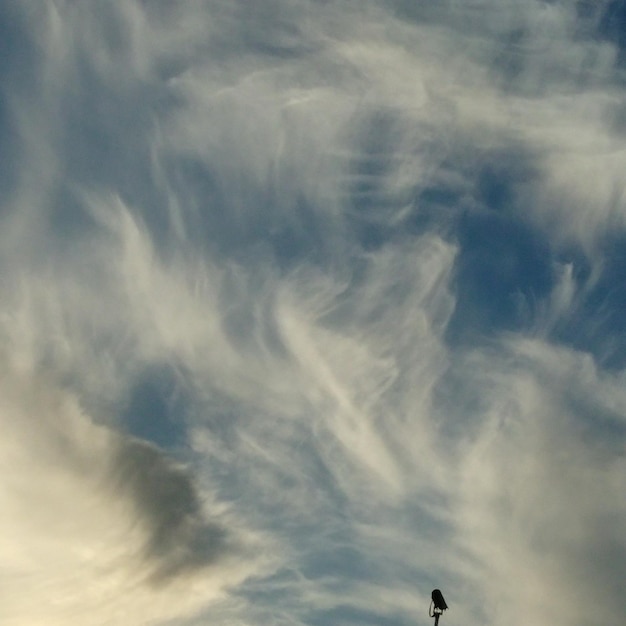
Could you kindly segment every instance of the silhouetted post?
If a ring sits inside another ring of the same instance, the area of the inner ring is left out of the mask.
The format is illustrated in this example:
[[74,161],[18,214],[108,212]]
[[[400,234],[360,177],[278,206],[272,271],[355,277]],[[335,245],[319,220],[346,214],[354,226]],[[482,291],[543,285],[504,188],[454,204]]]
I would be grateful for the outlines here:
[[432,601],[429,611],[429,616],[435,618],[434,626],[438,626],[440,616],[448,607],[442,594],[439,589],[433,589],[431,596]]

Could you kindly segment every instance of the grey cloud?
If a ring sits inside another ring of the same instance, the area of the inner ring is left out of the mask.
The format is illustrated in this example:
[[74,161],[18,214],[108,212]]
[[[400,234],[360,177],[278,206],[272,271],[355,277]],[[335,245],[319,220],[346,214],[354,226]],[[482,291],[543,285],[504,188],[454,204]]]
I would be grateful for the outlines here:
[[207,520],[198,492],[191,476],[187,471],[176,465],[154,446],[140,440],[128,439],[121,442],[118,450],[112,460],[112,476],[116,491],[125,491],[136,508],[139,523],[146,525],[148,535],[145,548],[145,557],[155,563],[153,579],[157,582],[165,582],[170,578],[182,575],[200,568],[216,565],[233,544],[228,530],[223,523]]

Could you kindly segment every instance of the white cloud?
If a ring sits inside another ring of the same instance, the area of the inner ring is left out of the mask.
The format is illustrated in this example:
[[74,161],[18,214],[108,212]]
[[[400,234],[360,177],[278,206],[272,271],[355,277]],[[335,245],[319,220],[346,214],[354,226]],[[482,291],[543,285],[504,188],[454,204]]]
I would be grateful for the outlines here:
[[[153,623],[307,624],[327,618],[348,623],[357,615],[425,625],[429,589],[442,586],[456,621],[544,625],[615,623],[625,610],[615,580],[623,579],[624,399],[622,373],[607,372],[591,356],[556,343],[560,325],[578,323],[606,265],[603,236],[623,232],[622,156],[606,117],[622,98],[612,45],[591,37],[593,21],[580,21],[573,2],[454,2],[425,6],[404,2],[233,2],[147,3],[119,0],[107,4],[54,2],[12,8],[28,38],[14,62],[24,70],[6,78],[7,122],[17,139],[15,178],[1,217],[0,343],[2,351],[0,445],[6,468],[1,479],[2,623],[21,625]],[[546,243],[548,285],[535,301],[519,289],[531,319],[508,334],[488,333],[463,345],[450,337],[450,323],[466,324],[458,269],[464,254],[461,219],[496,214],[518,222]],[[176,418],[183,440],[162,451],[126,432],[124,405],[143,375],[163,363],[177,373],[185,408]],[[501,158],[511,193],[495,208],[480,190],[481,175]],[[575,261],[562,255],[573,247],[591,268],[583,281]]]
[[[604,553],[592,557],[585,546],[595,545],[599,533],[609,533],[608,542],[616,542],[617,527],[606,527],[607,517],[624,515],[618,494],[623,473],[623,451],[613,449],[612,433],[623,431],[624,399],[619,378],[599,376],[585,356],[555,350],[540,343],[514,344],[505,358],[492,354],[472,358],[488,359],[490,363],[471,360],[471,367],[487,376],[482,385],[485,414],[476,436],[466,442],[459,467],[460,494],[457,523],[462,544],[484,564],[485,603],[493,599],[493,619],[519,623],[529,620],[533,623],[586,623],[599,614],[609,623],[622,609],[606,596],[606,588],[613,586],[612,578],[621,574],[619,549],[608,562]],[[605,395],[620,405],[603,409]],[[589,410],[595,413],[596,424],[590,420]],[[587,576],[590,570],[595,572],[593,581]],[[581,592],[581,579],[587,580]]]

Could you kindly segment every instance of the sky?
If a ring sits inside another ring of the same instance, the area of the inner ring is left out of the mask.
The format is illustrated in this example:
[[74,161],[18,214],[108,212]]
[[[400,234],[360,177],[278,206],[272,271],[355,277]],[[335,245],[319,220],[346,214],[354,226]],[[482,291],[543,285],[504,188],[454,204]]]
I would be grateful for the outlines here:
[[0,623],[12,626],[427,626],[431,589],[440,587],[450,608],[441,619],[442,626],[620,626],[626,615],[626,193],[626,2],[612,0],[3,0],[0,8]]

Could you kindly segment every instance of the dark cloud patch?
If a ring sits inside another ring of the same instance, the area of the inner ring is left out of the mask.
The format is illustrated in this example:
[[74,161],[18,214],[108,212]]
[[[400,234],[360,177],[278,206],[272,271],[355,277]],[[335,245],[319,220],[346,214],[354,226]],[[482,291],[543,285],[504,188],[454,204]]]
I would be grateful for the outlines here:
[[204,516],[197,490],[189,473],[185,470],[169,461],[165,455],[152,445],[136,440],[128,439],[121,442],[118,453],[113,460],[113,472],[116,488],[126,491],[136,509],[140,521],[148,530],[148,538],[145,547],[145,557],[154,562],[154,583],[165,582],[169,579],[217,563],[227,550],[228,532],[223,525],[207,520]]
[[157,364],[146,368],[139,373],[129,393],[128,403],[121,417],[123,425],[136,437],[150,441],[162,448],[175,447],[185,441],[185,419],[187,415],[187,398],[181,383],[182,375],[172,366],[165,364]]

